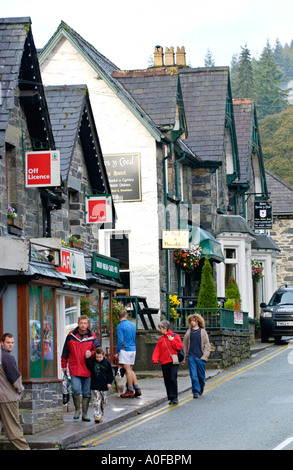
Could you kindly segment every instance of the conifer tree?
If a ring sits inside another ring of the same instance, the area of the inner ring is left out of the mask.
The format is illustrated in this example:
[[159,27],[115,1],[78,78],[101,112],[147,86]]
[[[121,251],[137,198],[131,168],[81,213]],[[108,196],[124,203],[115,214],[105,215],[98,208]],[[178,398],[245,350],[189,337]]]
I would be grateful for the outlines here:
[[233,92],[234,98],[254,98],[254,81],[252,63],[250,52],[245,43],[245,47],[241,47],[242,50],[239,56],[234,79]]
[[205,57],[204,63],[205,67],[213,67],[215,66],[215,62],[213,58],[213,56],[209,48],[207,49],[207,53]]
[[255,94],[258,116],[261,119],[270,114],[278,113],[287,107],[288,103],[287,96],[288,98],[288,91],[280,89],[283,77],[275,58],[273,50],[268,41],[258,61],[256,61],[254,69],[255,89],[256,93]]
[[217,308],[218,306],[217,296],[216,289],[213,278],[212,273],[212,268],[209,259],[205,258],[204,264],[202,270],[201,277],[201,281],[198,299],[197,308]]

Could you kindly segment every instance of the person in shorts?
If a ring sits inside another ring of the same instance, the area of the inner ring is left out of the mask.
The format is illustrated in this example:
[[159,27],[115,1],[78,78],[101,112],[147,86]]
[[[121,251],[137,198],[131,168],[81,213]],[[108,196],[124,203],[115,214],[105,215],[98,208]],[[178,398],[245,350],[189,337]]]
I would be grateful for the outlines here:
[[117,342],[116,355],[118,359],[119,364],[124,368],[126,372],[127,384],[127,389],[125,393],[120,395],[121,398],[128,398],[141,396],[141,391],[137,379],[136,375],[133,370],[133,366],[135,362],[136,354],[136,327],[131,321],[127,319],[127,310],[121,310],[118,314],[120,322],[117,327],[117,336],[118,334]]

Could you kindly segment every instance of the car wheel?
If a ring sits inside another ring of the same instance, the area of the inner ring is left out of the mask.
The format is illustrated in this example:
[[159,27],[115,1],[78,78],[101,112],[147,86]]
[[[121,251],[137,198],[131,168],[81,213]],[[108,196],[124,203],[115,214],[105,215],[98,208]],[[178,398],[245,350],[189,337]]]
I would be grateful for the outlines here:
[[261,333],[261,342],[263,343],[267,343],[269,338],[268,335],[262,332]]
[[274,337],[276,344],[281,344],[282,342],[282,336],[277,336],[279,337]]

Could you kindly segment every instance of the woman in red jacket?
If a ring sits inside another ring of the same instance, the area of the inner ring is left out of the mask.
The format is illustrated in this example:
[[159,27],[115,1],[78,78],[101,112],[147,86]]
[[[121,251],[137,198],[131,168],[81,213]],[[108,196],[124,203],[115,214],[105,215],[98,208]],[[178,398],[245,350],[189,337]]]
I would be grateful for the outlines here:
[[173,363],[172,355],[177,354],[183,347],[181,339],[179,335],[174,333],[169,329],[170,325],[167,320],[163,320],[158,325],[159,330],[162,335],[159,339],[152,356],[152,361],[154,365],[160,362],[162,370],[164,381],[170,405],[178,404],[178,394],[177,377],[179,365]]

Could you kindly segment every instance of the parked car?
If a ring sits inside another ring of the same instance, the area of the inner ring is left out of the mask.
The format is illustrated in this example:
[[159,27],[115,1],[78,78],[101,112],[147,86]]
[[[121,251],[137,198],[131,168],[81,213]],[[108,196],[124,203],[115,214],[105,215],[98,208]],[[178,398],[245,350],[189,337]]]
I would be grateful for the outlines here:
[[260,316],[261,342],[267,342],[270,337],[274,337],[276,342],[280,342],[283,336],[293,336],[293,286],[283,285],[275,291],[268,304],[264,303],[259,304],[262,309]]

